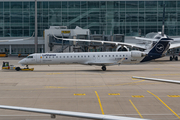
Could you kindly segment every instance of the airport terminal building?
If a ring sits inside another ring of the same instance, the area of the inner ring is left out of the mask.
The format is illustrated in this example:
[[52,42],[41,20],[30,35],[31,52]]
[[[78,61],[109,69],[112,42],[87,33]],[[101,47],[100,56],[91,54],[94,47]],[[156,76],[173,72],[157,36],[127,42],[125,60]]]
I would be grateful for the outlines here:
[[[44,31],[52,26],[67,26],[68,29],[74,29],[78,26],[83,29],[89,29],[91,34],[105,35],[124,34],[128,39],[128,36],[142,36],[150,32],[156,32],[161,31],[162,26],[163,6],[164,2],[166,5],[165,34],[169,36],[180,36],[180,0],[115,0],[55,0],[37,0],[37,10],[38,32],[38,52],[44,52],[45,47],[45,35]],[[0,40],[9,39],[31,37],[35,29],[35,0],[0,0]],[[30,41],[26,42],[23,42],[12,43],[2,42],[0,44],[0,52],[8,51],[10,54],[27,53],[34,53],[34,42]]]

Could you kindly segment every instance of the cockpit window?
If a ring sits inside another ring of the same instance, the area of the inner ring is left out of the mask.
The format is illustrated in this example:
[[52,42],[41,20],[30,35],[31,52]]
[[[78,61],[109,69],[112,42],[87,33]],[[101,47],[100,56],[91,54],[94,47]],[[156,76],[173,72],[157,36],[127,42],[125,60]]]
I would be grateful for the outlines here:
[[33,58],[33,56],[27,56],[27,58]]

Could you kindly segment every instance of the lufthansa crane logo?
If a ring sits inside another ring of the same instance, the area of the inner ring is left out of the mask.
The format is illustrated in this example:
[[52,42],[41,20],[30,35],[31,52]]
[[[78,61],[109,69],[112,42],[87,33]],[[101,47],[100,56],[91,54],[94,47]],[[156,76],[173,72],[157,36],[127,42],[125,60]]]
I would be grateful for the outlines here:
[[158,44],[156,47],[156,51],[158,52],[162,52],[164,49],[164,45],[162,44]]

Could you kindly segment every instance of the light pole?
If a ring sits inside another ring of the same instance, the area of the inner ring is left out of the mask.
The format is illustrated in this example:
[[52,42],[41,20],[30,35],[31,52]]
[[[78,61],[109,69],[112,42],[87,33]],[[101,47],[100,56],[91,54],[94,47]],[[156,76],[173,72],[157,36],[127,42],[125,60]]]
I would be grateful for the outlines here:
[[35,46],[35,53],[37,53],[38,41],[37,33],[38,35],[37,26],[37,0],[35,0],[35,38],[34,42]]

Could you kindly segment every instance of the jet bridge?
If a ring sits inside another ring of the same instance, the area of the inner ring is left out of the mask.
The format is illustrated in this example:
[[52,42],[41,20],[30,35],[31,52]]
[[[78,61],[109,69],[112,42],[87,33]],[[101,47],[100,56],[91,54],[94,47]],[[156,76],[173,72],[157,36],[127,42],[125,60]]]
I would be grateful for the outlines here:
[[88,39],[88,37],[90,34],[90,30],[88,29],[83,29],[77,26],[76,27],[75,29],[68,29],[67,26],[50,26],[50,28],[45,30],[44,32],[45,46],[45,52],[51,53],[56,52],[70,52],[74,49],[73,48],[76,44],[75,42],[69,41],[63,41],[62,38],[71,38],[71,39],[73,38]]
[[112,32],[111,31],[111,35],[105,35],[104,32],[101,34],[96,34],[96,32],[93,34],[91,34],[89,29],[83,29],[77,26],[76,27],[75,29],[69,29],[65,26],[50,26],[50,28],[45,30],[44,32],[45,46],[45,52],[51,53],[58,52],[56,53],[65,52],[86,52],[91,51],[89,52],[108,51],[116,51],[116,45],[109,44],[105,43],[105,44],[94,42],[81,42],[65,41],[61,40],[64,38],[77,39],[89,39],[94,40],[109,41],[124,42],[124,35],[122,34],[112,34]]

